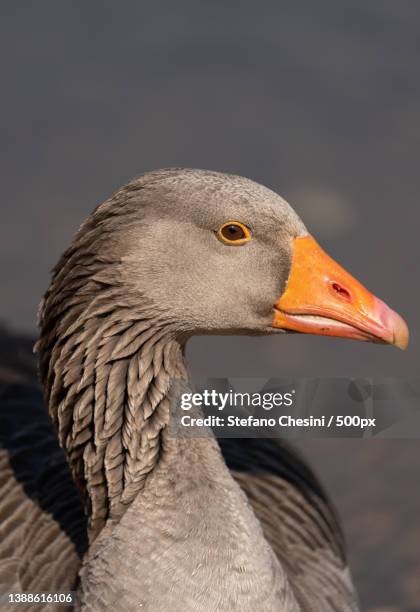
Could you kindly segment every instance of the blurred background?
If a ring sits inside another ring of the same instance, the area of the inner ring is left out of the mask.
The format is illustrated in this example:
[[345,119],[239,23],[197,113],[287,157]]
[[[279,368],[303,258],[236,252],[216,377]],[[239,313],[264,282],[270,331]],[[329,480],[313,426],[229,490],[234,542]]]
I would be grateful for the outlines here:
[[[324,247],[375,293],[408,319],[412,335],[411,347],[405,353],[385,347],[320,338],[294,336],[283,338],[197,338],[189,345],[189,360],[194,376],[341,376],[379,379],[416,377],[420,351],[418,340],[419,183],[418,152],[420,144],[420,3],[390,0],[302,0],[230,1],[160,0],[148,2],[98,0],[58,3],[52,0],[32,4],[3,0],[0,9],[0,63],[2,72],[1,121],[2,210],[0,229],[0,307],[2,364],[12,363],[14,355],[31,360],[26,351],[36,332],[36,310],[55,261],[89,211],[129,179],[149,169],[168,166],[192,166],[242,174],[274,188],[292,204]],[[418,441],[374,440],[306,440],[299,443],[341,512],[348,537],[351,561],[365,610],[420,610],[420,451]]]

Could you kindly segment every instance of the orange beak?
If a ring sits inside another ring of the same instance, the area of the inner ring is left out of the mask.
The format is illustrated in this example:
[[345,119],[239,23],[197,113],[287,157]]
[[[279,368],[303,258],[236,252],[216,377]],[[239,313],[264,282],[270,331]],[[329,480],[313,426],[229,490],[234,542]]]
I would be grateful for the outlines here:
[[292,265],[285,291],[274,305],[275,312],[272,325],[276,328],[297,332],[340,337],[383,343],[393,344],[402,349],[408,347],[409,335],[408,326],[400,316],[372,294],[336,262],[328,256],[311,236],[294,238]]

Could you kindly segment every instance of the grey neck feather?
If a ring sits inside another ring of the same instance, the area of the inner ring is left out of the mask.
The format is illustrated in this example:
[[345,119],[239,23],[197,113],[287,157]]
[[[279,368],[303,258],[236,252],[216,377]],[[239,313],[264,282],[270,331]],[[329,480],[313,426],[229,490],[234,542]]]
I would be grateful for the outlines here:
[[182,356],[182,347],[177,338],[181,331],[154,306],[149,304],[146,294],[140,301],[138,294],[133,296],[121,280],[124,269],[119,248],[114,239],[116,230],[140,223],[133,187],[127,186],[98,208],[85,223],[54,269],[51,284],[40,307],[39,320],[41,335],[36,347],[39,354],[40,372],[47,404],[61,444],[66,451],[74,479],[84,497],[89,520],[89,537],[92,542],[108,520],[118,520],[139,491],[158,460],[161,434],[168,420],[169,408],[166,396],[172,378],[186,377]]
[[[158,319],[136,316],[132,309],[112,311],[101,317],[105,312],[98,302],[95,307],[80,310],[78,321],[52,351],[54,355],[44,375],[51,413],[68,456],[75,480],[86,494],[91,545],[81,573],[80,592],[83,610],[111,609],[178,610],[256,610],[263,600],[269,610],[282,609],[292,612],[299,610],[285,574],[264,537],[261,528],[244,495],[226,467],[217,444],[213,438],[190,439],[171,437],[168,433],[171,399],[171,380],[187,379],[182,347],[171,326]],[[169,575],[173,587],[166,589]]]
[[[298,612],[299,608],[285,573],[264,537],[261,527],[238,484],[233,479],[222,458],[219,447],[213,436],[194,438],[177,436],[168,428],[169,412],[180,392],[188,387],[187,383],[171,386],[170,380],[185,376],[183,356],[180,345],[170,339],[167,344],[155,342],[146,360],[143,347],[137,355],[140,361],[162,364],[159,370],[149,375],[148,382],[139,378],[138,383],[142,386],[138,407],[140,413],[133,419],[132,432],[137,439],[137,464],[133,464],[134,477],[121,495],[124,514],[120,513],[120,507],[111,505],[109,519],[91,546],[80,575],[80,596],[84,610],[115,609],[155,611],[162,610],[207,612],[234,609],[253,612],[264,602],[266,609]],[[168,366],[162,356],[168,349]],[[107,470],[105,450],[105,475]]]
[[[167,425],[169,417],[169,402],[167,395],[172,379],[186,376],[182,358],[182,348],[175,338],[171,327],[158,320],[147,318],[147,314],[120,307],[105,313],[98,300],[95,308],[88,307],[70,329],[61,343],[54,348],[48,370],[46,387],[51,415],[59,434],[60,441],[67,453],[74,478],[85,497],[89,517],[90,539],[94,539],[108,519],[118,519],[143,486],[145,480],[156,464],[160,450],[162,429]],[[102,301],[109,304],[115,301],[115,295]]]

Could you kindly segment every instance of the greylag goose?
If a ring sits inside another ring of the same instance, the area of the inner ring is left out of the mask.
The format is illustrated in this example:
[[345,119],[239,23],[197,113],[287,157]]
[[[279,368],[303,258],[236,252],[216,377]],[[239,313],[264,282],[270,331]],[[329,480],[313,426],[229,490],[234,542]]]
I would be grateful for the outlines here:
[[194,334],[268,334],[294,332],[321,334],[407,346],[408,332],[404,321],[322,251],[291,207],[276,193],[248,179],[209,171],[186,169],[167,169],[148,173],[131,182],[93,211],[57,264],[39,312],[40,336],[37,346],[44,395],[53,429],[43,408],[43,400],[31,381],[11,381],[1,389],[2,449],[0,456],[0,583],[2,592],[78,590],[76,610],[118,610],[222,612],[358,611],[357,597],[346,562],[343,539],[337,515],[315,477],[296,452],[275,440],[217,440],[211,437],[184,438],[168,436],[169,409],[176,399],[173,380],[189,382],[183,354],[186,342]]

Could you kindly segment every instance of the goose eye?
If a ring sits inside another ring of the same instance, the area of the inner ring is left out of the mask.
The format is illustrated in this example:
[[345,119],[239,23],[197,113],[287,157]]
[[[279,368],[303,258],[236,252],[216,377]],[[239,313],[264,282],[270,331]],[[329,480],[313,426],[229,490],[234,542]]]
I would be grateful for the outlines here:
[[236,221],[229,221],[221,226],[217,233],[217,237],[223,242],[230,245],[235,245],[239,246],[247,242],[251,239],[251,233],[248,227],[241,223]]

